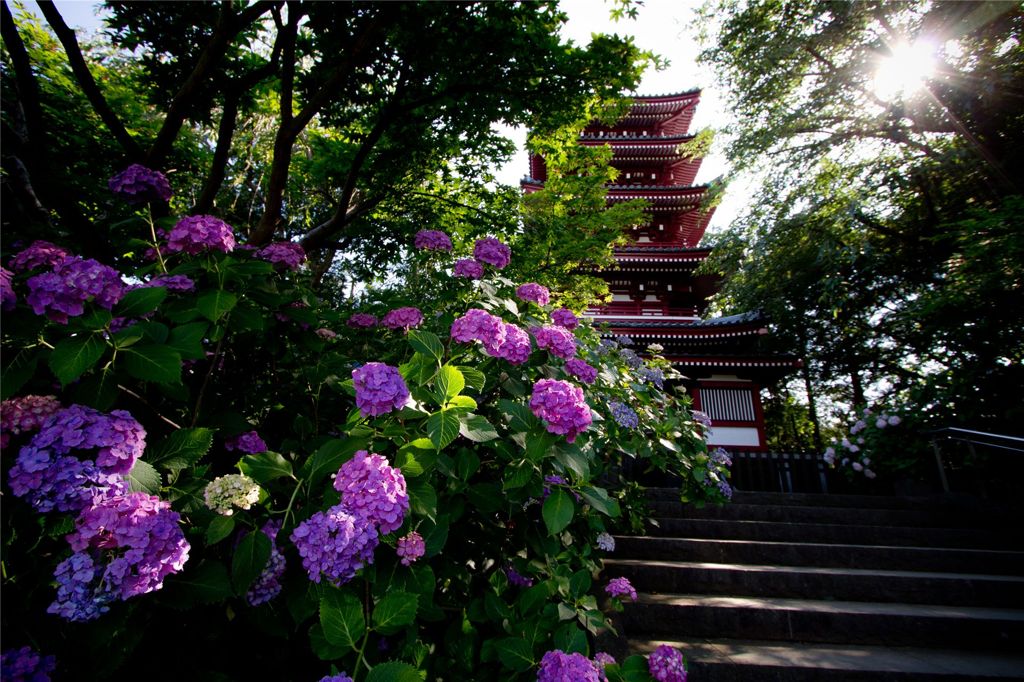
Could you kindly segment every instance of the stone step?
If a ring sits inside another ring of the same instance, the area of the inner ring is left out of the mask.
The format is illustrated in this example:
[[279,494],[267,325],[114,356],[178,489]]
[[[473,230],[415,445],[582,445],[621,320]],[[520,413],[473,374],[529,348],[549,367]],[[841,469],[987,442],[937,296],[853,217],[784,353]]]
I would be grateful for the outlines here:
[[999,530],[983,528],[915,528],[854,524],[792,523],[772,521],[666,518],[655,518],[656,525],[649,527],[650,536],[789,542],[830,543],[841,542],[874,545],[906,545],[925,547],[1024,549],[1024,542]]
[[[753,505],[785,506],[840,507],[855,509],[922,509],[943,508],[955,502],[942,496],[914,497],[907,497],[888,495],[855,495],[799,493],[753,492],[735,490],[731,503]],[[654,487],[645,489],[648,499],[652,501],[679,501],[679,489],[668,487]]]
[[[650,515],[655,517],[800,523],[816,523],[840,525],[859,525],[892,526],[923,528],[932,527],[963,527],[987,525],[1003,525],[1004,518],[980,519],[949,511],[921,509],[851,509],[839,507],[779,506],[733,503],[700,507],[673,501],[648,501]],[[1015,536],[1020,536],[1020,530],[1010,529]]]
[[925,571],[899,571],[876,569],[739,564],[658,560],[608,559],[605,563],[604,575],[608,578],[627,577],[638,591],[656,593],[698,593],[727,596],[772,597],[877,602],[901,602],[911,604],[939,604],[964,606],[1024,608],[1024,578],[973,573],[948,573]]
[[646,636],[720,637],[814,643],[928,647],[1012,651],[1024,651],[1024,610],[959,606],[920,605],[753,597],[713,597],[690,594],[654,594],[640,593],[638,602],[627,605],[621,617],[625,634],[642,633]]
[[933,680],[944,682],[967,682],[977,680],[1024,680],[1024,654],[937,649],[847,645],[797,644],[745,640],[672,638],[668,640],[632,639],[627,642],[630,652],[648,654],[660,644],[667,644],[681,650],[686,655],[689,679],[705,682],[875,682],[882,680],[897,682],[922,682]]
[[1024,576],[1024,552],[988,550],[881,545],[731,540],[700,538],[684,538],[616,536],[616,556],[636,559],[677,560],[695,562],[789,565],[798,566],[875,568],[891,570],[922,570],[946,572],[971,572],[982,570],[988,574]]

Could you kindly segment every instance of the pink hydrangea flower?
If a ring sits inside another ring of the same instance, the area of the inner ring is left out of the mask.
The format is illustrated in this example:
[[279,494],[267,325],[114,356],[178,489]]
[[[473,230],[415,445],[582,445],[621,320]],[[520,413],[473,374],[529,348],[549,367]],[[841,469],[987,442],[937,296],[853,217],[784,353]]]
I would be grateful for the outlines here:
[[560,650],[553,650],[545,653],[541,661],[537,675],[537,682],[599,682],[600,678],[598,670],[591,661],[579,653],[566,653]]
[[327,340],[332,340],[337,337],[337,333],[332,330],[328,328],[320,328],[315,330],[315,334],[321,338]]
[[465,258],[457,261],[454,268],[454,276],[478,280],[483,278],[484,274],[484,268],[481,263],[473,259]]
[[306,253],[300,244],[293,242],[275,242],[260,249],[255,253],[256,257],[288,270],[298,270],[306,260]]
[[6,447],[12,435],[31,432],[39,430],[47,418],[62,409],[60,402],[55,396],[43,396],[29,395],[22,397],[9,399],[0,403],[0,446]]
[[185,217],[179,221],[170,232],[166,249],[170,253],[182,252],[194,255],[209,250],[214,250],[229,253],[234,249],[236,244],[233,229],[230,225],[213,216],[205,215]]
[[414,246],[419,249],[430,250],[451,251],[453,247],[451,240],[447,234],[438,230],[421,230],[416,235],[414,241]]
[[624,577],[619,577],[611,580],[605,588],[605,592],[610,596],[620,598],[629,598],[629,600],[635,602],[638,597],[637,592],[628,579]]
[[514,365],[523,364],[528,360],[532,350],[530,336],[525,330],[511,323],[504,323],[505,341],[499,346],[497,356],[502,358]]
[[546,379],[542,379],[535,383],[529,404],[532,412],[546,423],[546,427],[549,432],[566,436],[567,443],[572,443],[578,434],[588,428],[592,422],[591,411],[585,400],[582,389],[566,381]]
[[387,459],[380,455],[361,450],[356,452],[353,458],[343,464],[335,476],[333,487],[342,493],[341,503],[350,512],[370,522],[383,534],[394,532],[401,527],[409,507],[406,483],[401,470],[390,466]]
[[596,369],[580,359],[572,358],[565,363],[565,368],[568,373],[578,378],[583,382],[587,384],[592,384],[596,379],[598,373]]
[[371,314],[365,313],[356,313],[351,315],[347,321],[347,326],[354,328],[368,328],[375,327],[378,322],[377,317]]
[[71,255],[67,250],[45,241],[38,240],[14,256],[8,265],[13,272],[22,272],[42,267],[52,268],[58,265],[67,257]]
[[497,357],[500,347],[505,343],[506,331],[505,323],[499,317],[492,315],[481,309],[470,309],[464,315],[453,322],[451,329],[451,337],[457,341],[467,343],[476,340],[481,341],[488,355]]
[[372,362],[355,369],[352,373],[356,395],[356,403],[364,417],[381,415],[401,408],[409,401],[410,393],[398,369],[379,362]]
[[414,307],[403,307],[389,311],[380,321],[380,325],[393,330],[417,327],[423,322],[423,315],[421,311]]
[[576,340],[572,333],[563,327],[555,326],[545,326],[541,327],[534,327],[530,330],[537,342],[539,348],[547,350],[556,356],[568,360],[576,356],[577,349]]
[[496,238],[487,237],[476,241],[473,254],[477,261],[491,265],[498,269],[503,269],[509,264],[511,252],[509,247]]
[[570,330],[574,329],[578,326],[579,322],[578,318],[574,315],[572,311],[566,308],[561,308],[551,312],[551,318],[554,324]]
[[11,311],[16,307],[17,297],[14,291],[12,281],[13,277],[13,273],[5,268],[0,267],[0,308],[4,311]]
[[543,306],[548,304],[550,299],[550,291],[545,287],[536,283],[531,282],[519,286],[516,290],[517,297],[524,301],[533,302],[539,305]]
[[396,552],[400,558],[403,565],[408,566],[420,558],[425,554],[425,544],[421,535],[417,531],[413,531],[408,534],[397,541],[397,545]]
[[648,665],[651,676],[659,682],[686,682],[687,674],[683,655],[679,650],[664,644],[659,646],[648,656]]

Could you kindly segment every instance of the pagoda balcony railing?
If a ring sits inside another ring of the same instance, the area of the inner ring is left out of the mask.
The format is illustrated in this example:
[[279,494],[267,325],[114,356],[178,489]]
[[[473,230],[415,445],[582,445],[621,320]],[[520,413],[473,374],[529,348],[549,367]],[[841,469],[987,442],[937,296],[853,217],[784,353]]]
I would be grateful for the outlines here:
[[676,318],[697,319],[697,313],[694,307],[670,307],[660,303],[622,303],[616,302],[608,305],[588,308],[587,315],[598,317],[653,317]]

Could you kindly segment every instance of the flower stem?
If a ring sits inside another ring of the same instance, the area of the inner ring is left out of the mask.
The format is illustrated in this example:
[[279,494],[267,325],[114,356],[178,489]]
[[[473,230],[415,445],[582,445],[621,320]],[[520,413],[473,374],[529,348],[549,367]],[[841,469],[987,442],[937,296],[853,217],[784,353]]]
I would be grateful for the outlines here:
[[147,219],[149,226],[154,250],[156,254],[161,273],[166,274],[167,272],[167,268],[162,256],[158,242],[155,228],[155,224],[152,217],[152,206],[150,205],[147,212]]

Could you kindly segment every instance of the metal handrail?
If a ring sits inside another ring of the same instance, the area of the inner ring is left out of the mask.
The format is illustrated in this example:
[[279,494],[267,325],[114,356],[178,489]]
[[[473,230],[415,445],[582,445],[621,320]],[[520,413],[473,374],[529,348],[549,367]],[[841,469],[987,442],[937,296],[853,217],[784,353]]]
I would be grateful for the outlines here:
[[[928,432],[933,436],[931,441],[937,464],[942,485],[945,492],[949,492],[949,486],[941,451],[939,444],[939,439],[944,436],[946,440],[950,440],[967,443],[972,456],[976,456],[975,445],[1024,453],[1024,438],[1002,434],[984,432],[956,427],[945,427]],[[1017,446],[979,439],[971,436],[977,436],[998,441],[1008,441],[1021,444]],[[971,434],[961,436],[957,434]]]

